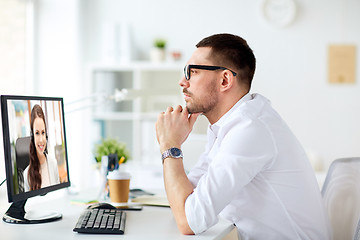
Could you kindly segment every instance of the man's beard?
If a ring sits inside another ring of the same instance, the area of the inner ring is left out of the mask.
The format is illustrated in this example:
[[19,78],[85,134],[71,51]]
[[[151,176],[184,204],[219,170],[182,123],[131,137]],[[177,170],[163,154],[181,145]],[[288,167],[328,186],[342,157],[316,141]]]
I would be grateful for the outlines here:
[[200,98],[202,99],[197,98],[190,92],[186,90],[188,89],[184,89],[183,92],[190,96],[190,101],[186,102],[186,106],[189,113],[201,113],[205,114],[209,112],[214,109],[218,101],[218,97],[215,93],[215,91],[212,87],[211,89],[207,90],[207,95],[202,97]]

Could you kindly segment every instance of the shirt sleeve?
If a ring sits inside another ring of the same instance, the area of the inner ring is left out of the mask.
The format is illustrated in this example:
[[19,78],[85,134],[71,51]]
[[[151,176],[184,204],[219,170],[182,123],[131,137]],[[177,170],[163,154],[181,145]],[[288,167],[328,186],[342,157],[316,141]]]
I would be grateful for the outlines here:
[[221,143],[218,142],[219,147],[210,164],[206,173],[201,176],[193,193],[189,195],[185,203],[185,211],[189,226],[195,234],[200,233],[217,223],[219,214],[234,198],[258,173],[270,166],[276,153],[272,137],[266,126],[259,121],[252,121],[244,125],[234,123],[227,128],[232,130],[225,133]]
[[58,169],[57,160],[55,158],[48,156],[47,157],[49,169],[50,183],[50,185],[59,184],[60,182],[59,173]]
[[189,180],[192,184],[194,188],[195,188],[198,183],[200,179],[206,172],[208,168],[209,163],[208,158],[208,154],[213,143],[216,137],[212,131],[208,128],[207,133],[207,141],[208,141],[205,148],[205,152],[201,154],[201,155],[199,159],[195,165],[190,171],[187,176]]
[[198,161],[193,168],[192,168],[187,176],[189,180],[192,184],[194,188],[195,188],[198,183],[198,182],[203,175],[205,174],[208,167],[208,162],[206,161],[207,157],[207,156],[204,152],[200,157]]

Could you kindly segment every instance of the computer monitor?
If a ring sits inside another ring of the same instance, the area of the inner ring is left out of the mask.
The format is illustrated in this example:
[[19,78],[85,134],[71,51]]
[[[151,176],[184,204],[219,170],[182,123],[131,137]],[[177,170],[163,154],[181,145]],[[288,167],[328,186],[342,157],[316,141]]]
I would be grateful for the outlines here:
[[28,198],[40,195],[44,195],[49,192],[68,187],[70,186],[65,128],[64,109],[63,98],[27,96],[17,96],[1,95],[1,108],[4,154],[8,197],[8,201],[13,203],[3,217],[4,221],[10,223],[43,223],[58,220],[62,218],[62,214],[54,213],[40,215],[34,211],[36,218],[30,215],[25,212],[25,205]]

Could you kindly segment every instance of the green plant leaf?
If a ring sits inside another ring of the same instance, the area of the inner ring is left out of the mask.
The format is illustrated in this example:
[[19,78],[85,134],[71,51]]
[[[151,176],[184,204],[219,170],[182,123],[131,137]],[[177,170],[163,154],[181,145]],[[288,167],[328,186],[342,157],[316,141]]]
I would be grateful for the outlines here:
[[155,47],[163,49],[166,47],[166,41],[165,39],[161,39],[159,38],[160,39],[155,39],[154,44]]
[[95,145],[95,156],[96,162],[101,162],[102,155],[103,156],[107,156],[110,154],[117,154],[119,161],[123,156],[125,159],[123,163],[124,163],[130,158],[130,154],[128,149],[127,148],[126,143],[118,141],[118,140],[112,138],[108,138],[106,139],[102,139],[101,143]]

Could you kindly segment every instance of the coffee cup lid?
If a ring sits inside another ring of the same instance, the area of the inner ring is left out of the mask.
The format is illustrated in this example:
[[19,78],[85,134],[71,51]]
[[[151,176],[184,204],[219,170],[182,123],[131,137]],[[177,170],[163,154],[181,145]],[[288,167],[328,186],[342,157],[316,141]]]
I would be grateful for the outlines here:
[[112,170],[114,171],[110,171],[107,176],[108,179],[118,180],[125,179],[130,179],[131,177],[130,173],[128,172],[121,171],[117,170]]

